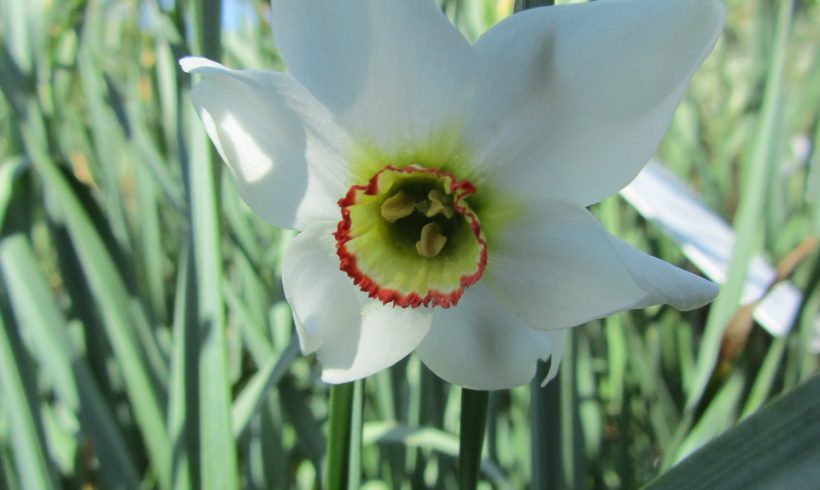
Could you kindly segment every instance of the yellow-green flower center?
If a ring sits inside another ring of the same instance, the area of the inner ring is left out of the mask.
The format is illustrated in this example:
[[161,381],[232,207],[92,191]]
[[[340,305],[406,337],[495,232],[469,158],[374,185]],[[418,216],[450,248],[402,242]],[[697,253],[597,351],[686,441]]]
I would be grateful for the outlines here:
[[353,186],[339,204],[343,215],[335,233],[340,266],[362,290],[384,302],[404,307],[431,306],[449,307],[456,304],[464,289],[480,278],[486,265],[486,245],[477,216],[470,208],[466,198],[477,191],[469,181],[459,181],[450,173],[418,166],[397,167],[387,166],[373,176],[367,184]]

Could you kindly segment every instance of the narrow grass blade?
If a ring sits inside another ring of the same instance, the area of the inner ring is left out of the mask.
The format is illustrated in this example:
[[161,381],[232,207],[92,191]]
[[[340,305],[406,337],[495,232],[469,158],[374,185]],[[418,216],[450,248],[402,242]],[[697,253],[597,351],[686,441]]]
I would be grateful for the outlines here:
[[137,179],[139,207],[139,245],[138,250],[143,266],[139,268],[138,272],[142,273],[151,316],[164,323],[167,319],[165,304],[166,293],[163,272],[163,255],[159,217],[155,185],[148,171],[139,165],[136,171]]
[[38,116],[38,109],[33,104],[28,107],[23,124],[23,137],[36,168],[51,195],[58,202],[67,226],[71,240],[96,304],[125,381],[124,385],[132,405],[134,415],[140,428],[152,462],[162,488],[170,488],[170,445],[164,422],[165,418],[159,399],[145,366],[144,358],[133,332],[128,290],[105,244],[99,235],[95,226],[75,192],[48,153],[43,122]]
[[798,319],[800,328],[798,334],[799,341],[797,351],[799,357],[798,366],[798,379],[802,381],[808,378],[820,368],[820,356],[812,354],[812,347],[816,347],[819,342],[817,338],[817,315],[820,310],[820,288],[820,253],[816,253],[811,273],[804,288],[804,301]]
[[738,307],[747,273],[747,268],[755,249],[761,229],[761,216],[763,212],[767,181],[773,174],[773,168],[779,158],[774,152],[775,140],[780,134],[779,126],[782,122],[780,108],[783,95],[783,76],[792,16],[793,0],[784,0],[779,6],[774,53],[770,64],[754,146],[748,162],[749,174],[743,187],[735,222],[737,233],[727,277],[720,294],[712,306],[701,343],[692,381],[687,393],[686,410],[694,410],[700,401],[712,375],[718,356],[721,336]]
[[11,432],[11,440],[16,468],[21,482],[24,488],[45,489],[57,488],[53,479],[47,458],[42,427],[37,417],[40,412],[38,400],[36,396],[35,378],[29,373],[20,370],[29,363],[17,334],[0,314],[0,388],[6,409],[9,415]]
[[18,323],[24,325],[31,336],[41,365],[48,373],[59,399],[77,414],[93,450],[100,462],[100,477],[105,486],[131,488],[139,486],[138,474],[122,433],[84,358],[74,351],[62,315],[53,300],[28,242],[22,235],[5,238],[0,244],[0,266]]
[[130,251],[131,244],[125,217],[124,204],[120,196],[120,169],[119,158],[121,154],[118,148],[121,143],[122,135],[117,129],[116,119],[110,111],[110,95],[103,76],[104,70],[99,56],[95,49],[96,44],[94,40],[104,37],[98,31],[103,23],[101,6],[91,3],[86,11],[87,20],[84,35],[83,49],[79,52],[77,61],[79,73],[77,78],[83,89],[87,115],[92,133],[93,154],[92,159],[97,170],[100,186],[106,197],[105,225],[113,234],[119,247]]
[[233,428],[234,435],[238,440],[247,428],[251,418],[268,397],[269,390],[282,378],[299,352],[298,339],[294,338],[278,358],[273,358],[249,380],[245,388],[239,395],[234,403],[232,412]]
[[[391,422],[378,421],[365,423],[363,427],[363,446],[369,446],[375,444],[397,444],[410,448],[419,448],[427,452],[433,451],[454,458],[458,457],[459,451],[459,437],[452,433],[428,427],[416,428]],[[500,468],[488,459],[484,458],[481,462],[480,469],[495,485],[502,489],[510,487],[507,480]]]
[[738,371],[733,374],[720,389],[695,425],[688,433],[676,452],[675,461],[679,461],[728,429],[735,423],[740,407],[741,399],[745,385],[744,375]]
[[745,418],[760,408],[771,395],[772,388],[774,384],[778,370],[782,360],[787,343],[787,337],[774,338],[770,348],[761,365],[754,383],[751,388],[746,400],[741,417]]
[[8,438],[7,423],[2,403],[0,403],[0,488],[12,489],[23,488],[16,473],[12,459],[12,452]]
[[230,314],[236,318],[241,332],[243,342],[251,357],[259,368],[270,363],[271,358],[275,356],[276,353],[269,340],[264,333],[264,324],[259,327],[258,322],[249,310],[244,297],[240,297],[240,293],[235,288],[230,285],[226,284],[223,289],[223,293],[226,305],[229,306]]
[[[184,173],[187,177],[190,220],[192,227],[191,243],[195,278],[192,284],[196,291],[196,310],[189,312],[195,314],[200,331],[199,364],[200,457],[201,483],[205,489],[228,490],[239,486],[236,449],[232,429],[230,384],[222,291],[222,273],[219,177],[220,166],[214,157],[214,152],[190,104],[184,104],[185,120],[187,124],[191,151]],[[190,3],[192,52],[217,60],[221,59],[221,0],[195,0]]]
[[297,435],[299,445],[305,453],[306,458],[310,460],[314,467],[316,474],[322,474],[322,460],[326,455],[326,449],[328,445],[327,439],[321,430],[322,426],[321,422],[310,409],[308,393],[296,385],[292,377],[286,376],[280,382],[278,387],[279,399],[282,409]]
[[18,176],[23,172],[26,167],[22,158],[16,158],[14,159],[8,159],[0,160],[0,232],[6,231],[8,221],[15,218],[12,214],[13,210],[11,209],[15,192],[15,186],[19,184]]
[[70,345],[65,334],[65,327],[62,316],[53,301],[44,279],[36,268],[36,260],[31,251],[25,238],[21,235],[14,235],[0,240],[0,268],[12,308],[19,324],[24,325],[35,355],[40,361],[40,368],[45,372],[59,399],[71,409],[76,411],[80,404],[76,383],[72,375]]
[[187,312],[195,316],[199,331],[199,395],[202,483],[204,488],[226,490],[238,486],[238,475],[235,444],[233,438],[231,418],[231,400],[222,291],[221,238],[218,208],[219,203],[216,173],[219,168],[214,165],[209,144],[193,112],[190,108],[187,112],[191,131],[191,158],[188,164],[192,234],[191,240],[194,271],[194,281],[190,284],[196,292],[196,308]]
[[179,265],[175,293],[173,332],[173,347],[169,399],[169,429],[171,441],[173,445],[172,478],[174,490],[186,490],[200,487],[198,466],[199,462],[198,436],[196,437],[199,423],[198,392],[199,384],[196,357],[198,350],[198,340],[195,310],[196,306],[192,287],[193,275],[193,260],[190,255],[190,247],[185,243],[178,259]]

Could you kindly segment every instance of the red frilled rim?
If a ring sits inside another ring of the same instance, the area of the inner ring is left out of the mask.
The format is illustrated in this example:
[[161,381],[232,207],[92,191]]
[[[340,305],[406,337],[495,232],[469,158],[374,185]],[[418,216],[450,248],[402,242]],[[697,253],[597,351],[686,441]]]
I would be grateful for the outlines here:
[[[470,181],[459,181],[451,173],[437,169],[416,166],[398,167],[388,165],[377,173],[365,184],[352,186],[344,197],[338,201],[341,211],[342,218],[339,222],[335,234],[337,254],[340,260],[340,270],[346,272],[356,285],[370,297],[380,300],[384,304],[392,304],[404,308],[408,307],[433,306],[448,308],[457,304],[465,289],[478,281],[483,274],[487,263],[487,249],[478,218],[469,208],[462,204],[461,200],[477,191]],[[348,250],[346,244],[351,238],[351,226],[350,207],[356,204],[358,195],[375,195],[379,192],[378,181],[381,174],[387,171],[406,174],[428,174],[449,181],[449,190],[453,197],[453,209],[468,220],[470,228],[480,247],[479,261],[474,272],[460,277],[458,287],[449,291],[428,290],[423,296],[414,291],[404,292],[380,286],[377,281],[365,274],[358,266],[356,256]]]

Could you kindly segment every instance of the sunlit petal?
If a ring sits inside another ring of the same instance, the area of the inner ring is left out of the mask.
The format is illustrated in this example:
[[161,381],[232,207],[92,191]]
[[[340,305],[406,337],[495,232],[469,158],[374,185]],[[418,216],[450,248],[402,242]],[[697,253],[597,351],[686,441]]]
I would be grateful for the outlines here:
[[712,47],[723,23],[723,7],[713,0],[628,0],[602,1],[530,10],[511,16],[484,35],[475,46],[482,58],[482,83],[464,134],[476,149],[476,164],[489,174],[487,179],[528,195],[563,199],[585,206],[605,198],[628,185],[655,151],[694,72]]
[[214,62],[203,58],[185,58],[180,62],[185,70],[205,76],[192,90],[191,96],[207,132],[230,169],[242,197],[255,212],[276,226],[298,229],[315,220],[334,219],[339,215],[335,203],[340,193],[351,184],[344,154],[351,148],[347,134],[333,122],[330,113],[288,75],[267,71],[229,70]]
[[397,146],[415,143],[427,139],[432,131],[460,123],[473,78],[475,54],[472,48],[431,0],[386,1],[382,0],[318,0],[310,1],[272,0],[273,36],[290,72],[334,113],[340,123],[364,143],[395,152]]

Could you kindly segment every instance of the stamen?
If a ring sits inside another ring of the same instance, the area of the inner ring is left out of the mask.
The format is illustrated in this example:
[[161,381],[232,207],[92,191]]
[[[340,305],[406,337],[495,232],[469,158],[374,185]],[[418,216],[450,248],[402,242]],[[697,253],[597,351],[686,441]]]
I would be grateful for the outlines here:
[[381,215],[387,222],[391,223],[408,216],[413,213],[416,204],[411,197],[404,193],[404,191],[400,191],[395,194],[383,202],[380,211]]
[[442,212],[448,220],[454,216],[454,211],[451,204],[449,203],[446,195],[440,189],[432,189],[428,194],[429,204],[425,202],[427,204],[426,209],[422,210],[427,217],[432,218]]
[[432,222],[427,224],[422,228],[420,240],[416,244],[416,249],[419,254],[425,257],[430,258],[437,256],[440,253],[447,241],[447,237],[441,234],[441,229],[439,224],[435,222]]

